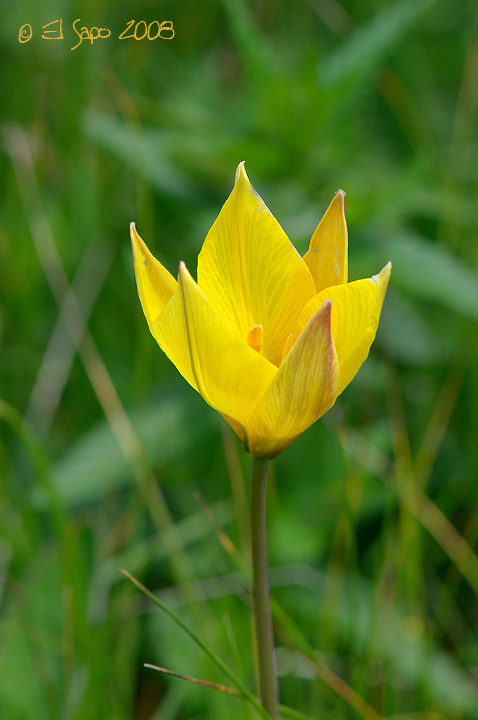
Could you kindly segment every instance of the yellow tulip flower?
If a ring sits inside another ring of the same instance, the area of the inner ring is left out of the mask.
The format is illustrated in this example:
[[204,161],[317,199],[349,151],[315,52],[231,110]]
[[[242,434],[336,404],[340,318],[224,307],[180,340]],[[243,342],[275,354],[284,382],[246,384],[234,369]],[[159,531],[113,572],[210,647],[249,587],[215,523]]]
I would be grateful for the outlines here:
[[135,272],[140,300],[151,332],[161,348],[193,388],[228,421],[246,448],[261,460],[275,457],[332,406],[338,396],[351,381],[366,358],[375,336],[391,270],[390,262],[377,276],[347,283],[347,230],[344,211],[344,192],[337,192],[312,237],[308,251],[302,259],[280,226],[251,185],[242,162],[237,168],[234,188],[208,234],[198,258],[197,282],[191,277],[184,263],[180,263],[178,281],[152,255],[132,224],[131,231]]

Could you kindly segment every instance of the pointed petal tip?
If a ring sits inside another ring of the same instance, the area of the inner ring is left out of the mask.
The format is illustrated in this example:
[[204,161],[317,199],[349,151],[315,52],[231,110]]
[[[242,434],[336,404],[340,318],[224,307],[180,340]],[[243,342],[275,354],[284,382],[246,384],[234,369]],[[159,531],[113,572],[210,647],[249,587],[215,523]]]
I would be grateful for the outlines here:
[[180,261],[178,268],[178,284],[184,284],[184,282],[188,282],[190,280],[194,281],[184,261]]
[[327,298],[310,319],[303,331],[304,333],[307,329],[313,333],[319,333],[325,332],[329,337],[329,344],[333,343],[332,338],[332,301]]
[[330,327],[331,320],[332,300],[328,299],[323,303],[312,317],[310,322],[314,321],[319,322],[325,326],[329,325]]
[[130,238],[132,247],[133,261],[135,269],[146,265],[146,262],[155,260],[152,254],[146,244],[137,231],[135,223],[133,221],[130,225]]
[[339,189],[334,195],[310,241],[308,250],[303,258],[312,276],[318,293],[328,287],[346,283],[348,278],[348,236],[345,212],[345,192]]
[[346,193],[341,188],[335,193],[331,203],[331,207],[339,208],[339,212],[345,217],[345,201]]
[[178,267],[178,280],[179,278],[179,281],[186,271],[187,273],[187,268],[184,261],[180,261]]
[[333,344],[332,333],[332,319],[331,315],[332,309],[332,301],[328,298],[322,305],[317,312],[315,316],[316,320],[319,321],[323,328],[328,332],[329,338],[329,344],[330,348]]
[[132,246],[133,254],[134,258],[140,255],[146,256],[149,252],[144,242],[138,233],[136,229],[135,222],[130,222],[130,238]]
[[249,182],[249,181],[245,168],[245,161],[241,161],[238,165],[236,170],[235,179],[235,183],[237,184],[241,179],[246,181]]
[[137,231],[135,222],[134,221],[130,223],[130,237],[132,245],[133,252],[140,252],[143,254],[148,254],[149,250],[146,245]]
[[134,221],[130,225],[130,234],[132,249],[134,270],[139,294],[144,313],[151,331],[153,323],[174,293],[177,285],[176,281],[168,271],[153,255],[137,231]]
[[388,284],[389,279],[391,274],[392,267],[392,263],[390,260],[382,269],[377,275],[373,276],[380,284],[384,283]]

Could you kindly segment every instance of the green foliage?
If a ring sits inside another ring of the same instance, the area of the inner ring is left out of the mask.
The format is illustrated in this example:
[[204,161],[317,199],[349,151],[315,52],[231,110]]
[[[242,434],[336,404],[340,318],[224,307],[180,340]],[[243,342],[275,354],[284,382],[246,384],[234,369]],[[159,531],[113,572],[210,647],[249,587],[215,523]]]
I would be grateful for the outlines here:
[[[0,29],[1,86],[0,323],[0,717],[15,720],[254,718],[260,715],[240,699],[143,668],[145,662],[220,684],[229,682],[215,662],[118,572],[118,564],[135,575],[230,668],[231,677],[255,693],[249,589],[246,483],[250,460],[213,411],[182,381],[151,339],[136,296],[127,229],[134,219],[144,239],[174,274],[181,259],[193,271],[202,241],[232,186],[236,164],[245,159],[249,177],[301,252],[337,188],[347,191],[351,279],[373,275],[390,259],[394,266],[378,335],[367,363],[333,409],[274,462],[268,499],[271,576],[282,703],[306,716],[327,719],[476,720],[478,644],[478,353],[477,75],[478,17],[472,0],[394,0],[282,2],[239,0],[135,2],[101,3],[41,0],[8,5]],[[118,40],[133,16],[136,21],[173,20],[174,40]],[[80,17],[80,26],[111,28],[111,38],[79,42],[71,24]],[[42,25],[62,17],[64,40],[42,40]],[[237,550],[228,547],[194,495],[198,491]],[[17,32],[27,22],[33,27],[33,39],[20,44]]]

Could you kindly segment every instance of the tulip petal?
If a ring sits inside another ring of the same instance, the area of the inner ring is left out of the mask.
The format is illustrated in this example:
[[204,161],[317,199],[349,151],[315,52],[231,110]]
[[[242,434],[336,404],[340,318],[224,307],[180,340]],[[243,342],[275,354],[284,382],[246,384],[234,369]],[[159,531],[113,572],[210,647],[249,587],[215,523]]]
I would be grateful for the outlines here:
[[198,287],[182,262],[180,266],[177,291],[152,325],[152,332],[159,345],[185,378],[203,397],[211,406],[240,425],[244,429],[247,425],[251,412],[277,372],[277,368],[249,346],[223,321]]
[[271,384],[259,401],[249,421],[249,439],[251,452],[260,458],[270,458],[280,453],[300,434],[327,411],[335,403],[338,372],[338,365],[331,332],[331,303],[327,300],[308,323],[281,365]]
[[345,193],[340,189],[335,195],[313,235],[309,245],[309,249],[304,258],[314,280],[317,294],[327,287],[347,283],[348,265],[348,236],[344,206]]
[[322,291],[305,306],[297,325],[299,331],[322,305],[327,299],[332,301],[331,325],[333,338],[339,364],[340,372],[337,389],[337,396],[341,393],[354,377],[367,357],[376,333],[382,306],[391,271],[391,263],[388,263],[379,274],[370,278],[328,288]]
[[130,223],[130,233],[133,251],[134,267],[139,296],[146,319],[150,328],[161,311],[173,295],[177,286],[177,282],[161,263],[153,256],[136,230],[135,223]]
[[262,325],[264,332],[261,354],[277,366],[281,361],[283,344],[293,329],[303,307],[317,293],[308,268],[289,240],[279,224],[253,189],[242,164],[237,168],[234,188],[207,236],[198,259],[198,285],[219,314],[238,335],[246,341],[252,326]]

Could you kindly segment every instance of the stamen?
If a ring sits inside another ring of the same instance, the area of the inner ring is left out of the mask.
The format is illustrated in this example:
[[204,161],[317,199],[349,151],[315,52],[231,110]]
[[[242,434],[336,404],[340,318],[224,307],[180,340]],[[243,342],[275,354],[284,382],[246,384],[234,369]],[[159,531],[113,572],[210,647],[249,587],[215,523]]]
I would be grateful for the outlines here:
[[263,343],[263,338],[264,332],[262,324],[256,324],[251,327],[248,333],[247,340],[249,346],[255,350],[260,353],[262,351]]

